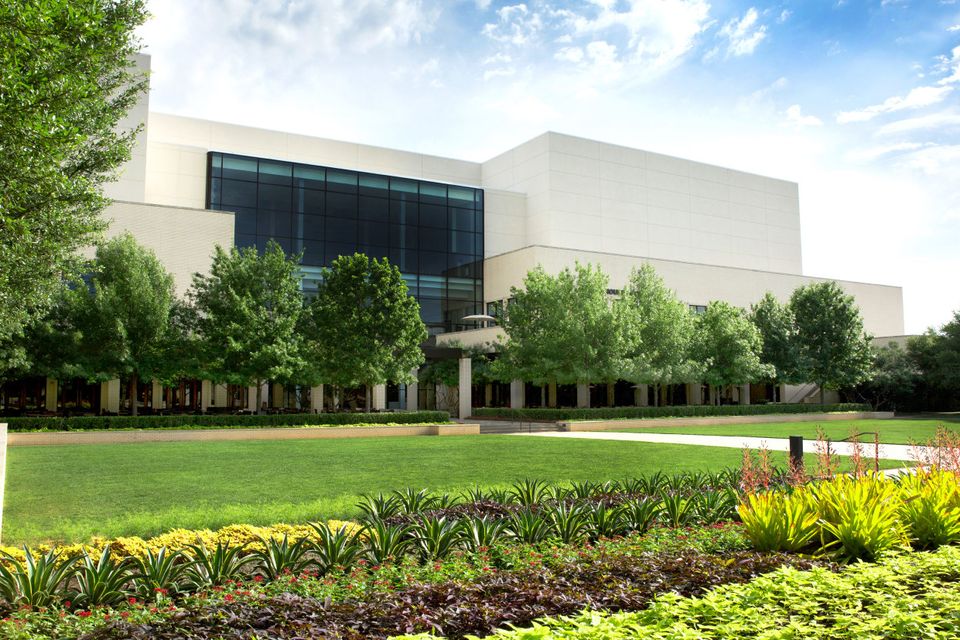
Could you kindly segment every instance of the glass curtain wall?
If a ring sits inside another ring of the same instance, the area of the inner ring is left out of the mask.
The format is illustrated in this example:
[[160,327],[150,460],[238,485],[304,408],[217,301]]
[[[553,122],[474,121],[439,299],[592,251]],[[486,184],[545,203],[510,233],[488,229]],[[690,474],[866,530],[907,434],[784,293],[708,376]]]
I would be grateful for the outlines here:
[[422,317],[432,334],[474,327],[476,323],[462,323],[462,317],[481,312],[483,301],[483,193],[482,189],[213,152],[208,154],[207,208],[235,212],[235,240],[238,247],[257,247],[261,252],[271,238],[291,254],[303,251],[304,291],[307,296],[316,289],[321,267],[330,265],[336,257],[360,252],[374,258],[386,258],[399,268],[410,292],[420,303]]

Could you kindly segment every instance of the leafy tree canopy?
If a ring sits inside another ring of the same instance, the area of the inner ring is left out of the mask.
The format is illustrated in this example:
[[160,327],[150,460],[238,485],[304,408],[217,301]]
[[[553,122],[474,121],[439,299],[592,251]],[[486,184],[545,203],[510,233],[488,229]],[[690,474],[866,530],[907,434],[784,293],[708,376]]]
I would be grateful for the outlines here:
[[622,341],[623,355],[623,366],[620,377],[631,382],[646,384],[669,384],[689,382],[699,376],[699,366],[689,356],[694,327],[694,319],[687,305],[678,299],[673,291],[667,288],[652,266],[646,263],[639,269],[635,269],[621,295],[613,304]]
[[6,360],[0,369],[24,363],[24,350],[12,346],[32,317],[40,316],[53,301],[65,275],[80,273],[79,249],[89,245],[103,225],[98,216],[108,202],[101,192],[102,185],[115,177],[117,170],[129,157],[136,130],[121,130],[118,125],[146,87],[146,78],[133,67],[132,60],[140,45],[133,32],[147,16],[143,0],[19,0],[0,3],[0,356]]
[[773,366],[761,363],[762,339],[759,332],[743,311],[725,302],[715,301],[709,304],[705,312],[697,317],[695,338],[693,344],[693,354],[703,367],[703,378],[706,383],[716,386],[745,384],[769,377],[773,374]]
[[[170,341],[170,320],[175,298],[173,278],[151,251],[138,244],[131,234],[125,233],[98,246],[88,286],[79,286],[74,294],[77,325],[81,333],[81,357],[85,362],[88,377],[101,380],[129,376],[133,396],[139,379],[165,378],[170,366],[167,348]],[[135,416],[137,407],[135,401],[131,407]]]
[[762,339],[761,361],[774,367],[774,372],[769,381],[775,383],[793,383],[802,382],[799,373],[795,320],[790,307],[779,302],[772,293],[767,292],[757,304],[751,306],[750,319],[759,331]]
[[303,309],[303,300],[300,287],[299,255],[288,258],[278,244],[271,240],[262,255],[254,248],[216,248],[209,275],[195,274],[190,295],[195,308],[197,333],[207,371],[205,376],[217,381],[256,386],[258,408],[262,406],[262,382],[269,380],[284,382],[292,379],[295,373],[304,369],[297,323]]
[[566,268],[553,277],[540,267],[531,270],[525,278],[523,288],[511,287],[511,300],[498,318],[506,336],[500,358],[494,364],[500,379],[520,379],[543,383],[553,382],[567,384],[616,379],[619,366],[619,336],[614,315],[607,297],[608,278],[597,266],[577,264],[573,270]]
[[419,367],[424,361],[421,345],[429,335],[420,317],[418,303],[409,293],[398,269],[386,260],[371,259],[361,253],[337,258],[329,268],[324,269],[317,296],[309,306],[301,326],[308,355],[308,370],[316,381],[343,387],[412,381],[411,371]]
[[821,390],[821,403],[824,398],[824,390],[856,385],[869,376],[872,357],[870,347],[870,337],[864,332],[862,318],[853,297],[845,293],[836,282],[828,281],[798,287],[791,296],[790,307],[795,319],[797,333],[796,338],[799,376],[803,379],[818,383]]

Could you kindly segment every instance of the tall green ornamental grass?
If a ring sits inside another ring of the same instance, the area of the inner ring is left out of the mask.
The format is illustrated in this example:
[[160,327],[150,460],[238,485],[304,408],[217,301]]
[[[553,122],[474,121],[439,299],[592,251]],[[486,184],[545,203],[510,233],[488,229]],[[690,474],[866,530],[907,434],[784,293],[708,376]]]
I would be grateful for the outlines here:
[[910,546],[917,549],[933,549],[943,545],[960,542],[960,481],[954,472],[933,468],[914,472],[895,480],[873,472],[857,477],[842,475],[809,485],[744,495],[738,507],[746,536],[756,550],[802,552],[831,554],[842,560],[875,560],[884,553]]

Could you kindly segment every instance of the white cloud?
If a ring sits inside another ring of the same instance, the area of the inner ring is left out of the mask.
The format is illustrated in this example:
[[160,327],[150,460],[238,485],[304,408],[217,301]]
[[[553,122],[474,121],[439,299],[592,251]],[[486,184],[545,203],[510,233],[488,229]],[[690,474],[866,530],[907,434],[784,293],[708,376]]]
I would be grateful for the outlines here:
[[846,157],[852,161],[857,162],[869,162],[893,154],[897,154],[908,151],[912,151],[925,147],[924,143],[908,142],[899,143],[856,150],[848,153]]
[[943,86],[960,82],[960,46],[953,48],[949,57],[945,56],[940,56],[939,72],[951,74],[941,80],[937,83]]
[[499,52],[495,54],[485,58],[480,63],[486,65],[495,64],[510,63],[512,60],[512,56],[509,55],[502,52]]
[[532,10],[525,4],[520,4],[503,6],[496,11],[498,22],[485,24],[482,31],[484,35],[498,42],[519,46],[528,44],[543,28],[543,19],[539,12]]
[[786,109],[785,114],[789,123],[799,126],[821,126],[823,123],[821,119],[815,116],[809,115],[804,115],[799,104],[794,104]]
[[914,88],[904,97],[894,96],[877,105],[872,105],[858,110],[842,112],[837,115],[836,121],[841,124],[869,121],[882,114],[930,106],[939,103],[952,91],[952,87],[946,86],[925,86]]
[[766,26],[758,24],[759,15],[755,7],[750,7],[741,19],[730,19],[720,30],[720,35],[728,40],[727,55],[737,57],[752,54],[756,48],[766,37]]
[[960,127],[960,114],[948,111],[894,121],[884,125],[877,130],[876,135],[881,136],[886,136],[902,134],[918,131],[945,128],[953,128]]
[[953,25],[949,27],[948,27],[947,31],[950,32],[955,32],[960,31],[960,24],[956,24],[958,25]]
[[483,79],[486,81],[499,77],[509,77],[514,75],[517,71],[512,67],[499,68],[489,69],[483,72]]
[[783,9],[777,19],[777,22],[781,24],[785,23],[792,15],[792,11],[787,9]]
[[583,14],[567,15],[576,35],[587,36],[625,30],[628,39],[622,57],[625,62],[641,66],[648,72],[656,72],[668,69],[693,48],[697,37],[707,27],[710,5],[703,0],[630,0],[621,4],[605,0],[591,0],[597,12],[589,18]]
[[960,178],[960,145],[930,145],[917,150],[904,157],[903,165],[933,176],[945,176],[955,179]]
[[582,48],[575,46],[570,47],[564,47],[560,49],[554,54],[554,58],[558,60],[574,63],[578,63],[582,61],[584,57],[584,52]]

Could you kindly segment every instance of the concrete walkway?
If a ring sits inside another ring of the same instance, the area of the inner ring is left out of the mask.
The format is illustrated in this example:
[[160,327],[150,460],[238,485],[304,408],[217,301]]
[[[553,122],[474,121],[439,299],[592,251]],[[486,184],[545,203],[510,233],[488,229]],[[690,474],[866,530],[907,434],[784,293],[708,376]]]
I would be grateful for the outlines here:
[[[603,432],[562,432],[516,433],[510,435],[529,437],[546,437],[603,440],[691,445],[736,448],[741,449],[745,447],[756,449],[764,447],[771,451],[789,451],[789,440],[777,438],[764,438],[740,436],[721,436],[674,434]],[[880,459],[913,461],[916,449],[908,445],[881,444],[879,455]],[[850,455],[853,447],[850,443],[833,442],[830,449],[837,455]],[[804,440],[804,453],[816,453],[816,440]],[[863,443],[863,454],[867,459],[874,456],[872,443]]]

